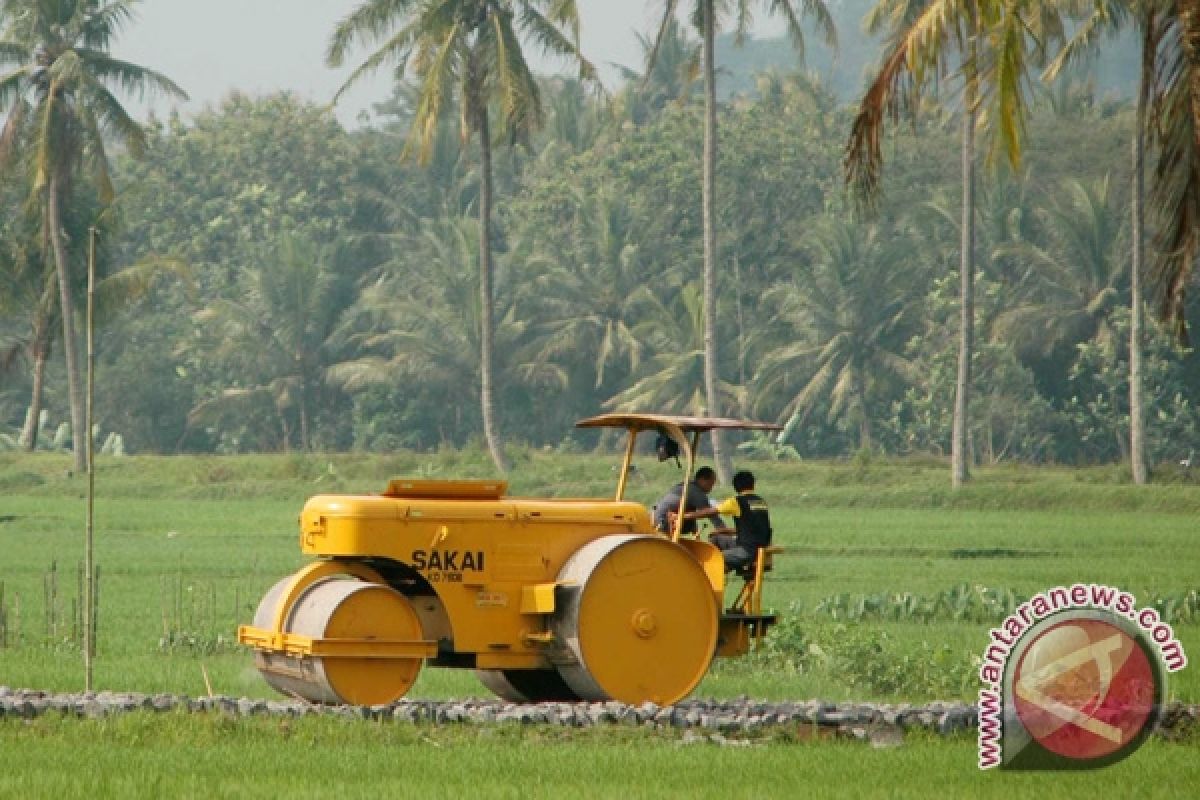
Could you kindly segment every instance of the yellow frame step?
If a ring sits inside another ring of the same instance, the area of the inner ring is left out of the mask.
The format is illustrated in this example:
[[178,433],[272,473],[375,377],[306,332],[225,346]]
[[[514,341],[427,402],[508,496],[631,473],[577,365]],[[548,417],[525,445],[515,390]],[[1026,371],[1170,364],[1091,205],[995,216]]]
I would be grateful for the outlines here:
[[295,657],[340,658],[420,659],[431,658],[437,656],[437,643],[430,640],[331,639],[316,638],[300,634],[275,632],[243,624],[238,630],[238,639],[241,643],[258,649]]

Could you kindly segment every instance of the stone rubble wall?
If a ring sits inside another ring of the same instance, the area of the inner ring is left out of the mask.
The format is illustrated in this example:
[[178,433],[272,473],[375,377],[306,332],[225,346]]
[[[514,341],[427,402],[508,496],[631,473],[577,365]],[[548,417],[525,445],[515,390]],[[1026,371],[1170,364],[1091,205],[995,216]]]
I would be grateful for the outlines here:
[[[516,704],[495,700],[470,699],[445,701],[403,700],[385,706],[321,706],[295,700],[269,700],[215,696],[190,697],[185,695],[118,692],[57,693],[0,686],[0,719],[33,719],[51,712],[90,719],[135,712],[223,713],[236,716],[267,716],[290,717],[321,715],[435,725],[450,724],[485,725],[508,723],[584,728],[607,725],[626,725],[697,732],[714,732],[717,739],[724,735],[750,734],[772,728],[813,728],[822,733],[869,740],[877,744],[895,743],[896,735],[916,728],[941,736],[977,730],[978,708],[968,704],[933,702],[925,705],[807,702],[762,702],[743,698],[732,700],[686,700],[668,708],[649,703],[635,707],[617,702]],[[1173,738],[1189,734],[1200,717],[1200,705],[1173,705],[1165,709],[1158,733]]]

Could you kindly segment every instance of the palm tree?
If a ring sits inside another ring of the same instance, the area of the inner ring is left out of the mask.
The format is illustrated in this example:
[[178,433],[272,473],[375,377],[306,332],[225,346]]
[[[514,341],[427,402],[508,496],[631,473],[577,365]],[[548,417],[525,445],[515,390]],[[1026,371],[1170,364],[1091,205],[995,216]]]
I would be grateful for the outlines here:
[[983,257],[982,268],[984,274],[1018,292],[1024,291],[1029,277],[1030,267],[1020,260],[1010,257],[1006,249],[1014,245],[1035,241],[1038,235],[1038,215],[1031,201],[1031,184],[1027,174],[1016,176],[1006,169],[998,169],[984,188],[977,204],[979,248]]
[[830,219],[808,241],[813,261],[796,269],[792,282],[772,289],[764,298],[764,306],[774,309],[766,328],[783,334],[784,343],[766,350],[754,379],[760,398],[785,397],[781,418],[786,424],[776,440],[783,445],[820,402],[828,401],[830,423],[844,417],[858,424],[860,447],[871,447],[871,406],[889,383],[904,383],[911,365],[902,354],[917,319],[917,302],[923,294],[905,257],[905,246],[872,226],[868,227]]
[[114,197],[107,152],[108,140],[115,140],[137,157],[144,151],[145,131],[128,114],[112,90],[137,93],[158,92],[185,100],[187,95],[169,79],[155,71],[112,57],[108,49],[122,28],[131,20],[137,0],[8,0],[0,3],[0,70],[0,109],[9,112],[0,135],[0,165],[9,160],[21,138],[32,151],[30,190],[41,211],[43,227],[54,259],[61,314],[73,437],[74,462],[77,472],[85,469],[84,407],[75,328],[75,307],[68,247],[63,234],[65,206],[73,201],[73,184],[81,172],[87,173],[105,205]]
[[[715,197],[715,175],[717,163],[717,119],[715,45],[716,33],[722,18],[729,14],[735,16],[735,30],[738,43],[742,41],[752,22],[754,3],[750,0],[691,0],[690,22],[701,34],[705,106],[702,181],[704,348],[704,382],[707,413],[719,416],[724,411],[719,391],[716,297],[716,267],[717,251]],[[801,21],[805,16],[815,23],[823,39],[832,46],[837,42],[831,15],[822,0],[762,0],[768,14],[783,17],[794,47],[803,59],[804,39]],[[680,0],[658,0],[662,9],[661,21],[649,62],[653,66],[660,48],[675,19]],[[712,434],[714,457],[721,480],[727,483],[732,472],[730,457],[718,432]]]
[[[1101,34],[1112,34],[1132,17],[1136,21],[1141,37],[1141,64],[1135,114],[1135,128],[1132,143],[1132,238],[1130,273],[1131,285],[1130,357],[1130,439],[1129,446],[1132,476],[1135,483],[1144,485],[1149,479],[1146,461],[1142,376],[1143,368],[1143,301],[1142,279],[1145,263],[1145,146],[1148,129],[1148,110],[1155,85],[1158,52],[1166,39],[1169,22],[1168,9],[1157,0],[1095,0],[1094,12],[1081,26],[1047,70],[1047,78],[1053,78],[1065,67],[1093,50]],[[1190,268],[1190,260],[1173,261],[1169,256],[1163,264],[1165,270]],[[1173,288],[1164,293],[1169,299],[1178,295]],[[1169,286],[1180,279],[1176,277],[1166,281]],[[1175,307],[1172,300],[1163,309]],[[1186,242],[1191,234],[1185,234],[1182,241]],[[1181,308],[1171,312],[1181,315]]]
[[666,23],[667,27],[658,37],[652,38],[639,33],[636,37],[642,54],[643,74],[628,68],[618,66],[619,75],[628,83],[618,99],[619,114],[637,126],[642,124],[671,104],[683,102],[692,94],[700,72],[701,46],[689,37],[686,31],[673,16]]
[[996,321],[994,333],[999,339],[1016,343],[1020,347],[1040,346],[1046,353],[1099,339],[1106,342],[1113,337],[1112,312],[1124,304],[1130,281],[1121,254],[1127,232],[1122,208],[1107,176],[1088,185],[1072,180],[1066,184],[1064,196],[1038,212],[1048,243],[1044,246],[1026,241],[1000,248],[1001,252],[1029,263],[1035,288],[1031,298],[1000,313]]
[[847,148],[846,164],[847,178],[868,202],[877,190],[882,161],[881,133],[886,119],[916,107],[919,96],[935,86],[952,65],[963,86],[962,138],[962,213],[960,253],[960,337],[952,443],[952,484],[959,487],[969,479],[967,452],[970,374],[974,342],[975,204],[975,135],[983,108],[996,134],[993,150],[1003,149],[1013,167],[1019,165],[1026,110],[1025,87],[1031,60],[1042,58],[1049,43],[1062,38],[1061,23],[1051,3],[1013,4],[998,0],[882,0],[868,19],[870,27],[891,31],[881,68],[864,93]]
[[837,110],[835,97],[815,73],[799,71],[784,72],[776,68],[771,68],[757,74],[754,80],[759,104],[781,113],[809,112],[812,116],[812,121],[822,133],[826,133],[826,125]]
[[[28,333],[19,334],[0,354],[0,366],[14,367],[16,356],[22,356],[31,369],[30,397],[25,419],[18,441],[21,448],[28,451],[36,449],[46,370],[54,335],[55,316],[57,312],[57,294],[53,269],[48,269],[37,232],[37,223],[28,213],[11,215],[0,223],[0,313],[11,318],[18,318],[28,325]],[[14,204],[19,203],[13,191],[12,196],[2,198]]]
[[[1027,176],[1014,176],[1009,169],[1000,168],[978,194],[975,205],[975,249],[983,276],[1005,286],[1007,302],[1014,305],[1024,301],[1033,290],[1031,278],[1035,268],[1024,255],[1022,248],[1040,239],[1040,216],[1030,197],[1032,185]],[[962,214],[960,204],[950,195],[939,192],[933,200],[925,204],[922,210],[929,212],[916,215],[914,222],[919,225],[932,223],[943,225],[957,237],[961,237]],[[940,262],[949,262],[940,237],[915,240],[920,248],[933,250],[932,256]],[[976,314],[978,324],[988,329],[995,310],[990,308],[993,313]]]
[[427,160],[440,120],[453,99],[459,103],[463,141],[477,136],[480,144],[479,249],[479,290],[481,298],[480,400],[485,436],[493,460],[500,471],[509,470],[496,423],[493,396],[494,334],[492,228],[493,185],[491,107],[497,105],[510,143],[524,139],[544,123],[540,90],[525,60],[519,35],[532,39],[549,54],[569,58],[579,65],[580,79],[594,80],[594,69],[579,53],[579,17],[573,0],[367,0],[337,25],[328,46],[326,63],[340,67],[352,48],[361,45],[378,48],[350,76],[337,95],[363,77],[389,65],[401,76],[411,67],[421,87],[409,145],[415,145],[422,160]]
[[1147,83],[1152,89],[1148,105],[1155,112],[1149,130],[1158,153],[1149,200],[1159,218],[1157,264],[1154,273],[1160,300],[1160,314],[1172,322],[1180,342],[1187,343],[1185,296],[1195,262],[1200,253],[1200,103],[1200,53],[1196,50],[1200,37],[1200,0],[1177,0],[1164,6],[1156,28],[1144,23],[1143,73],[1152,72],[1153,78]]
[[249,385],[229,386],[218,395],[198,404],[189,414],[189,426],[218,419],[227,413],[270,403],[279,422],[282,449],[289,449],[295,432],[302,450],[313,448],[313,416],[327,395],[324,371],[337,360],[339,341],[335,335],[353,295],[346,279],[333,270],[331,251],[301,237],[285,236],[273,243],[262,263],[242,269],[238,300],[219,299],[199,314],[216,341],[210,353],[235,365],[235,374],[250,377]]
[[550,79],[544,82],[549,96],[549,118],[546,138],[538,158],[559,160],[591,149],[605,132],[612,120],[609,110],[594,94],[583,81],[570,77]]
[[56,322],[57,304],[52,274],[39,271],[41,291],[29,299],[33,300],[33,309],[30,321],[30,332],[24,346],[31,365],[31,377],[30,400],[19,441],[23,450],[32,451],[36,449],[39,429],[39,420],[43,404],[46,370],[54,339],[53,326]]
[[[385,212],[393,233],[415,230],[423,216],[443,214],[457,215],[474,206],[478,196],[478,177],[473,168],[452,109],[448,109],[432,134],[427,156],[421,164],[423,181],[407,189],[416,191],[416,199],[396,194],[393,187],[383,183],[372,190],[372,200]],[[407,81],[393,84],[391,97],[375,106],[377,117],[385,120],[384,129],[399,136],[411,135],[420,98],[420,89]]]
[[[975,210],[975,132],[977,122],[977,77],[975,67],[977,22],[971,8],[963,25],[966,35],[958,34],[965,47],[962,57],[964,83],[961,146],[962,192],[960,235],[960,335],[952,439],[952,485],[959,486],[968,479],[967,450],[969,431],[969,393],[974,346]],[[890,31],[889,47],[893,53],[885,62],[880,74],[865,96],[852,136],[860,136],[860,126],[866,115],[876,113],[868,105],[871,91],[887,90],[893,109],[899,109],[902,104],[915,105],[919,82],[914,78],[911,85],[902,84],[909,79],[898,75],[884,76],[889,69],[897,69],[896,54],[908,50],[907,38],[928,7],[937,3],[918,0],[882,0],[872,11],[866,20],[868,30],[874,34],[886,26]],[[859,178],[868,193],[873,189],[874,177],[869,167]],[[926,45],[939,50],[948,47],[946,40],[935,40]],[[857,168],[856,162],[848,160],[849,168]]]
[[[666,413],[699,414],[708,407],[706,395],[702,390],[705,369],[705,326],[701,291],[695,281],[682,287],[674,298],[668,301],[658,297],[651,297],[652,303],[644,319],[634,330],[634,335],[646,343],[646,349],[655,354],[645,365],[642,378],[606,401],[605,406],[616,411],[660,410]],[[723,406],[732,408],[744,406],[745,392],[743,387],[720,381],[718,388]]]
[[[387,264],[376,279],[364,288],[351,311],[343,335],[358,355],[328,369],[329,379],[352,394],[374,387],[422,387],[440,398],[441,412],[456,422],[477,407],[478,399],[470,387],[478,385],[480,322],[480,299],[478,289],[478,222],[466,217],[435,220],[424,220],[421,231],[405,247],[423,267],[417,271],[407,261]],[[416,393],[410,390],[397,393],[410,403]],[[503,328],[496,333],[503,339]]]
[[[28,363],[31,373],[29,402],[18,443],[23,450],[32,451],[37,448],[48,361],[55,339],[59,301],[55,269],[48,256],[45,239],[39,228],[37,209],[25,203],[19,212],[0,222],[0,315],[6,315],[28,326],[27,333],[16,338],[16,352]],[[101,250],[98,268],[103,274],[95,286],[97,320],[101,326],[123,307],[145,296],[160,277],[169,271],[189,278],[186,268],[174,260],[151,258],[112,272],[104,269],[107,260]],[[65,220],[68,237],[83,243],[85,235],[80,229],[83,220],[93,218],[96,208],[88,204]],[[21,205],[15,190],[0,202],[8,201],[14,208]]]
[[[436,405],[427,417],[465,428],[458,421],[479,400],[469,387],[477,384],[481,345],[481,299],[478,288],[478,221],[468,217],[425,220],[420,233],[406,243],[406,249],[414,257],[389,263],[372,283],[363,289],[338,337],[361,354],[328,368],[328,378],[352,394],[373,387],[422,387],[422,391],[400,391],[405,401],[423,400],[426,393]],[[563,383],[562,371],[553,365],[535,361],[523,364],[514,356],[525,348],[529,314],[521,312],[514,290],[525,283],[500,272],[499,290],[493,300],[499,321],[495,334],[502,376],[520,375],[533,383]],[[496,387],[502,391],[509,382],[502,378]]]
[[540,255],[538,261],[546,268],[534,283],[535,293],[543,299],[534,360],[556,363],[567,361],[586,369],[589,390],[596,391],[613,382],[613,374],[628,374],[638,370],[646,347],[634,330],[653,301],[653,293],[646,283],[646,266],[635,241],[632,213],[624,200],[604,191],[591,197],[577,191],[574,200],[574,220],[569,226],[571,242],[564,252]]

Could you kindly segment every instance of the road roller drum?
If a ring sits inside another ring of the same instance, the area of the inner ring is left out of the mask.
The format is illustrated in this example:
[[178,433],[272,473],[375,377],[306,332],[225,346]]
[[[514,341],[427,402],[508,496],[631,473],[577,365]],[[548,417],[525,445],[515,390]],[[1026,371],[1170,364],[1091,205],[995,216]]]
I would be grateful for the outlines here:
[[476,670],[476,674],[483,685],[500,698],[516,703],[567,702],[578,702],[581,698],[566,683],[556,668],[543,669],[513,670]]
[[718,613],[711,584],[702,567],[689,552],[663,537],[630,535],[605,537],[587,544],[567,561],[558,578],[567,600],[554,616],[553,631],[569,659],[558,668],[568,686],[585,701],[617,700],[636,705],[647,701],[668,706],[689,694],[705,675],[716,648]]
[[[420,623],[407,598],[392,588],[355,578],[325,577],[305,588],[284,617],[284,632],[325,640],[420,640]],[[392,702],[406,694],[416,679],[422,665],[421,658],[299,656],[258,651],[257,666],[269,684],[280,692],[320,703],[367,705]],[[279,602],[294,578],[289,576],[275,584],[257,608],[254,623],[257,628],[269,629],[279,612]]]

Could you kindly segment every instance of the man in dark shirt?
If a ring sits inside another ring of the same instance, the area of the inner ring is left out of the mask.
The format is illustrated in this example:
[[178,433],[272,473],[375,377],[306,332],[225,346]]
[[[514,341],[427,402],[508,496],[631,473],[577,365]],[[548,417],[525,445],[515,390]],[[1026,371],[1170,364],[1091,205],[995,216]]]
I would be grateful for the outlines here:
[[[716,484],[716,473],[711,467],[703,466],[696,471],[694,479],[687,484],[687,494],[684,512],[694,512],[700,510],[712,510],[712,505],[708,495]],[[654,507],[653,517],[654,525],[660,532],[671,533],[671,521],[667,515],[673,515],[679,511],[680,500],[684,490],[684,485],[680,483],[674,486],[658,500]],[[686,515],[682,533],[687,534],[696,533],[697,524],[694,518],[688,519]],[[718,516],[714,523],[718,527],[725,527],[723,522]],[[716,516],[716,511],[706,516]]]
[[720,524],[711,538],[714,545],[721,549],[726,572],[741,569],[754,561],[760,548],[768,546],[771,542],[772,532],[767,504],[755,491],[755,478],[750,471],[741,471],[734,475],[733,486],[737,494],[714,507],[703,508],[685,514],[685,526],[702,517],[715,517],[719,520],[718,514],[728,514],[734,518],[736,529],[729,529]]

